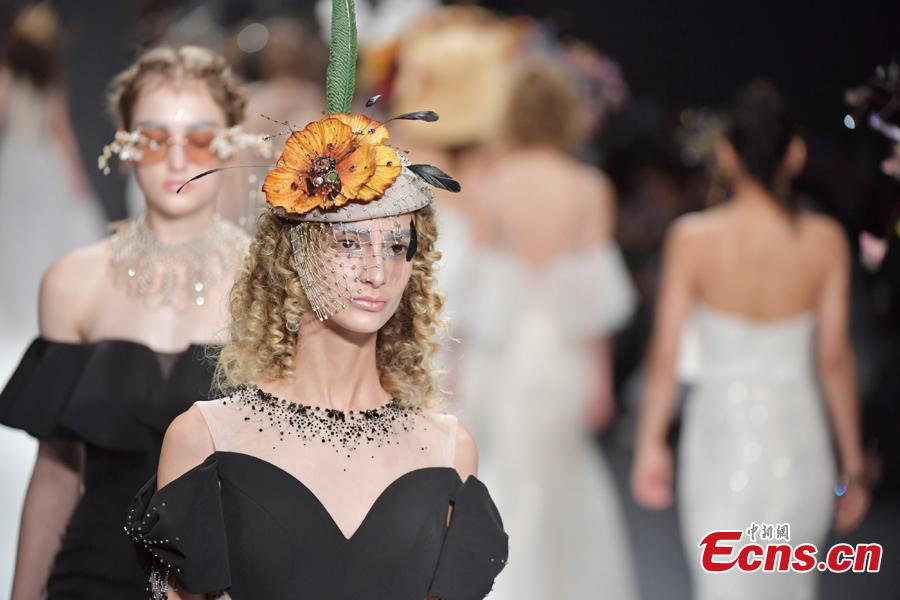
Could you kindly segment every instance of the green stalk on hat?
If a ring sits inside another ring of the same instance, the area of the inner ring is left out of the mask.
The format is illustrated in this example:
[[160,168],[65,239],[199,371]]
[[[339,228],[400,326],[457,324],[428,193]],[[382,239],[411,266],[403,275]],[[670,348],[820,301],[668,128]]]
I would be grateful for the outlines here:
[[357,57],[357,35],[354,0],[332,0],[332,11],[331,34],[326,82],[326,90],[327,110],[329,114],[338,113],[349,113],[354,95]]

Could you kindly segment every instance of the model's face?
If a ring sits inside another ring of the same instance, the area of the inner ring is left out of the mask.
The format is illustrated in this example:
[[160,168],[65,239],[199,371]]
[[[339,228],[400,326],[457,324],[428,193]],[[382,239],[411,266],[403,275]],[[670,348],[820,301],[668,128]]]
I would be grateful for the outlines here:
[[142,148],[143,158],[136,164],[136,176],[145,196],[149,210],[161,212],[171,219],[189,215],[214,205],[222,184],[222,175],[215,174],[190,183],[176,195],[178,188],[195,175],[223,164],[210,145],[215,135],[227,126],[224,112],[211,96],[205,83],[198,81],[187,81],[176,84],[150,82],[140,94],[134,108],[132,130],[139,130],[152,142]]
[[412,262],[406,259],[411,240],[412,214],[406,214],[398,217],[376,219],[331,226],[331,232],[326,231],[323,247],[324,265],[331,289],[346,296],[345,307],[329,317],[330,326],[356,333],[376,333],[394,315],[400,303],[412,272]]

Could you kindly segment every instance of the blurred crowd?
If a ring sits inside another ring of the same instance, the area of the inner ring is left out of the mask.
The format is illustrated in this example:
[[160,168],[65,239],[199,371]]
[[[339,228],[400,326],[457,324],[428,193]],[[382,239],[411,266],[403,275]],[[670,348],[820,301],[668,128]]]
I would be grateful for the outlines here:
[[[481,448],[481,472],[495,494],[511,538],[510,565],[491,598],[688,598],[694,558],[682,550],[675,508],[652,512],[633,501],[629,480],[660,285],[665,233],[680,216],[726,203],[730,191],[720,175],[716,149],[724,128],[719,107],[672,106],[629,89],[627,73],[591,41],[569,38],[547,21],[470,6],[441,6],[437,0],[357,0],[360,53],[357,88],[358,109],[381,119],[427,107],[441,116],[431,127],[393,122],[392,144],[454,175],[463,192],[437,195],[442,260],[439,277],[449,327],[440,358],[441,386],[449,407],[469,425]],[[104,178],[94,160],[116,130],[103,102],[109,79],[141,49],[161,44],[206,46],[224,55],[250,90],[244,130],[272,136],[274,144],[324,112],[322,85],[328,58],[329,1],[289,4],[270,0],[188,2],[147,0],[82,11],[78,3],[6,4],[0,11],[3,57],[0,86],[0,381],[10,372],[27,340],[37,333],[36,300],[41,273],[60,255],[103,236],[108,223],[142,212],[140,191],[125,168]],[[809,153],[808,167],[794,180],[793,194],[801,206],[838,220],[851,248],[850,338],[857,363],[866,475],[870,478],[873,506],[858,530],[834,538],[880,542],[887,556],[900,546],[900,445],[900,344],[897,203],[900,183],[888,176],[895,164],[876,133],[859,130],[848,153]],[[15,532],[34,445],[24,434],[0,431],[8,459],[0,471],[0,590],[9,588],[15,553]],[[247,155],[240,160],[260,168],[231,171],[218,207],[220,214],[249,229],[262,205],[258,190],[266,165]],[[856,585],[863,598],[886,598],[900,588],[896,574],[883,573],[851,586],[827,574],[819,598],[837,598]],[[689,325],[679,343],[678,398],[684,398],[704,367]],[[677,409],[668,439],[678,445],[680,414]],[[809,132],[806,145],[827,144],[821,132]]]

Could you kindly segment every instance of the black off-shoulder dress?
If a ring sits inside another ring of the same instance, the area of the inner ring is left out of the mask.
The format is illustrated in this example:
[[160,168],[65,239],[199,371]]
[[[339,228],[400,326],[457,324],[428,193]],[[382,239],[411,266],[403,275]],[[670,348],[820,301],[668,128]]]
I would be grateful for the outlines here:
[[425,600],[426,596],[450,600],[480,600],[488,594],[507,559],[507,535],[486,487],[473,475],[463,481],[453,467],[457,422],[450,414],[390,414],[392,434],[380,437],[381,416],[357,414],[363,426],[346,425],[355,417],[335,410],[320,414],[310,406],[279,404],[265,394],[250,390],[242,400],[226,399],[198,403],[216,447],[206,460],[159,490],[153,477],[136,496],[127,515],[127,527],[147,566],[188,592],[210,594],[225,592],[233,600]]
[[125,599],[146,597],[147,580],[129,540],[122,533],[122,516],[135,492],[155,472],[162,440],[168,424],[195,401],[208,399],[213,369],[200,346],[194,345],[179,354],[159,354],[144,345],[132,341],[116,340],[77,344],[61,343],[39,338],[32,343],[0,396],[0,424],[24,430],[40,439],[62,438],[83,442],[86,450],[82,495],[66,529],[48,581],[49,599]]

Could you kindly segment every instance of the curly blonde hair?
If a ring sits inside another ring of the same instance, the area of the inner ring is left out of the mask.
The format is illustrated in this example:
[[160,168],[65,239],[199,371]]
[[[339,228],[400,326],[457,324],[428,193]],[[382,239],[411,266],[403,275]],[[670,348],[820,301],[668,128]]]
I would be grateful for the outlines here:
[[[247,258],[231,292],[231,320],[229,340],[219,352],[215,378],[216,387],[221,391],[291,375],[294,366],[302,316],[312,310],[295,269],[289,231],[292,225],[268,211],[260,216]],[[439,406],[431,361],[438,349],[437,334],[445,327],[439,316],[443,303],[443,296],[435,290],[434,268],[441,255],[435,248],[437,229],[433,207],[428,206],[413,213],[418,239],[418,250],[412,261],[412,273],[396,312],[377,334],[376,359],[381,384],[404,408],[433,409]]]

